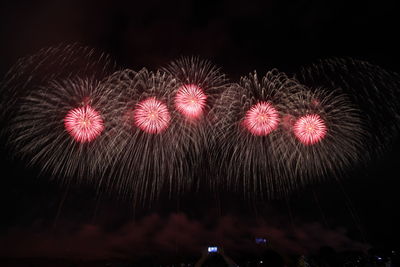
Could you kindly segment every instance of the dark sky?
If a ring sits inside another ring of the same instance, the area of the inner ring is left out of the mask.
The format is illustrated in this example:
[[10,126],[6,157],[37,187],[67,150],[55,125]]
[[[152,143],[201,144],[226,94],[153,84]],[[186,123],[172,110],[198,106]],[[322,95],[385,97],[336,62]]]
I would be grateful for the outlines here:
[[[336,248],[363,248],[374,246],[397,244],[399,220],[394,218],[398,200],[398,144],[368,170],[368,175],[355,175],[340,182],[333,181],[313,186],[280,201],[261,201],[257,203],[248,203],[235,196],[226,193],[216,200],[209,193],[197,197],[186,196],[179,200],[164,200],[150,208],[134,209],[129,201],[122,201],[112,194],[99,197],[93,189],[82,187],[66,188],[44,177],[38,178],[36,168],[29,168],[5,152],[2,140],[0,195],[1,218],[0,229],[0,257],[50,257],[99,259],[111,257],[129,258],[133,255],[147,255],[161,251],[176,255],[195,255],[198,250],[209,242],[220,242],[233,251],[252,247],[247,241],[257,235],[269,236],[280,251],[301,253],[315,250],[321,245],[330,245]],[[393,71],[400,71],[397,33],[400,19],[393,5],[379,1],[366,1],[350,4],[346,1],[295,0],[289,1],[213,1],[209,4],[202,1],[90,1],[71,0],[23,1],[1,1],[0,8],[0,75],[4,74],[18,58],[33,53],[43,47],[66,43],[78,42],[109,53],[120,66],[137,70],[142,67],[155,69],[182,55],[197,55],[215,62],[233,81],[253,70],[263,73],[275,67],[290,74],[300,66],[319,58],[334,56],[348,56],[369,61]]]

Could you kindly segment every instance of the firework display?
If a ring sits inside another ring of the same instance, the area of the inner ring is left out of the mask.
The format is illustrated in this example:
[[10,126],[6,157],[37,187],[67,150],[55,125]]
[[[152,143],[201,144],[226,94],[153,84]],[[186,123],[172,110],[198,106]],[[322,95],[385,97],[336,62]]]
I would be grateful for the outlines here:
[[241,78],[238,83],[230,83],[222,72],[208,61],[195,57],[178,59],[157,71],[141,70],[118,70],[108,56],[77,45],[61,46],[45,49],[32,56],[22,59],[10,70],[1,83],[1,118],[4,123],[2,135],[6,137],[10,151],[62,181],[89,182],[110,191],[117,190],[121,195],[132,196],[139,201],[154,200],[164,191],[173,196],[198,187],[204,183],[215,189],[222,188],[249,196],[271,198],[287,194],[293,190],[316,181],[344,176],[348,171],[369,159],[367,155],[381,153],[397,133],[399,125],[399,108],[398,94],[400,79],[397,75],[365,62],[348,59],[321,60],[314,65],[303,67],[293,78],[277,70],[268,71],[262,78],[255,72]]

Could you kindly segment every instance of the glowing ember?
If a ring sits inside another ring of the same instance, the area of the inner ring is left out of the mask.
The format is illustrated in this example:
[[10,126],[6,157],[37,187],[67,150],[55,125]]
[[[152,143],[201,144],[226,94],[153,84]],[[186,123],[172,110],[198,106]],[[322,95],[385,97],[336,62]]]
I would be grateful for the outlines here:
[[138,103],[134,112],[134,123],[142,130],[148,133],[155,134],[159,133],[165,130],[169,126],[170,120],[170,115],[167,106],[163,103],[154,97],[143,100],[142,102]]
[[316,143],[320,141],[325,137],[327,130],[325,123],[318,114],[309,114],[299,118],[294,125],[294,133],[297,139],[302,143],[306,145],[311,145]]
[[84,143],[89,142],[93,140],[101,134],[104,129],[104,125],[103,120],[100,114],[96,110],[89,106],[85,106],[70,110],[64,119],[64,124],[65,128],[72,137],[78,142]]
[[281,120],[281,124],[285,129],[290,130],[292,129],[293,125],[295,122],[295,117],[293,115],[287,114],[283,116]]
[[182,114],[188,118],[195,118],[199,117],[202,113],[205,106],[207,97],[203,91],[199,86],[192,84],[184,85],[179,88],[177,93],[175,97],[175,105],[177,110]]
[[247,112],[245,116],[244,122],[244,126],[254,135],[263,136],[267,135],[277,128],[279,123],[279,115],[277,110],[273,106],[273,105],[267,102],[260,102],[260,103],[253,105]]

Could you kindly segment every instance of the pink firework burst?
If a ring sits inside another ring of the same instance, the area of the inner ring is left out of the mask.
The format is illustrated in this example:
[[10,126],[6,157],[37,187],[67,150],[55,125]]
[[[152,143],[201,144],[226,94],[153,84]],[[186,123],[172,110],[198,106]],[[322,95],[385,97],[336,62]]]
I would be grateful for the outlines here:
[[187,118],[195,118],[199,117],[202,113],[204,109],[206,102],[207,96],[200,87],[194,84],[187,84],[189,85],[184,85],[179,88],[177,93],[175,97],[175,105],[177,110]]
[[87,106],[81,107],[76,108],[69,111],[64,119],[64,124],[65,128],[72,137],[78,142],[84,143],[89,142],[93,140],[101,134],[104,129],[104,125],[103,120],[99,112],[98,112],[90,106],[88,104]]
[[293,130],[296,137],[300,142],[306,145],[311,145],[316,143],[322,140],[325,136],[327,132],[327,128],[323,119],[319,115],[315,114],[309,114],[298,118],[294,125]]
[[168,127],[171,119],[170,114],[166,105],[154,97],[146,99],[137,104],[136,108],[134,112],[134,123],[142,130],[148,133],[155,134],[161,133],[163,131]]
[[244,126],[254,135],[259,136],[263,136],[267,135],[277,128],[279,124],[279,116],[278,112],[273,105],[267,102],[260,102],[260,103],[253,105],[247,112],[245,116],[244,122]]

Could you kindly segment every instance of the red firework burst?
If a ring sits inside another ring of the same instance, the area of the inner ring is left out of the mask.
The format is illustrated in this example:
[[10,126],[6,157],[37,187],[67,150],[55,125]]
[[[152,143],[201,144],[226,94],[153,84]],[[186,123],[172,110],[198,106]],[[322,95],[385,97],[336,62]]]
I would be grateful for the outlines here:
[[72,137],[78,142],[84,143],[89,142],[93,140],[101,134],[104,129],[104,125],[103,120],[99,112],[88,105],[86,106],[77,108],[70,110],[67,114],[64,119],[64,124],[65,128]]
[[247,112],[245,116],[244,122],[244,126],[254,135],[259,136],[263,136],[267,135],[277,128],[279,123],[279,116],[278,112],[273,105],[267,102],[260,102],[260,103],[253,105]]
[[300,117],[295,123],[293,129],[295,135],[298,140],[302,143],[306,145],[311,145],[316,143],[322,140],[325,136],[327,132],[327,128],[323,119],[319,115],[315,114],[311,114]]
[[142,130],[148,133],[155,134],[159,133],[165,130],[169,125],[171,119],[170,114],[166,105],[154,97],[146,99],[137,104],[136,108],[134,112],[134,124]]
[[175,105],[177,110],[182,114],[188,118],[195,118],[199,117],[202,113],[206,103],[207,96],[200,87],[194,84],[187,84],[189,85],[184,85],[179,88],[177,93],[175,97]]

